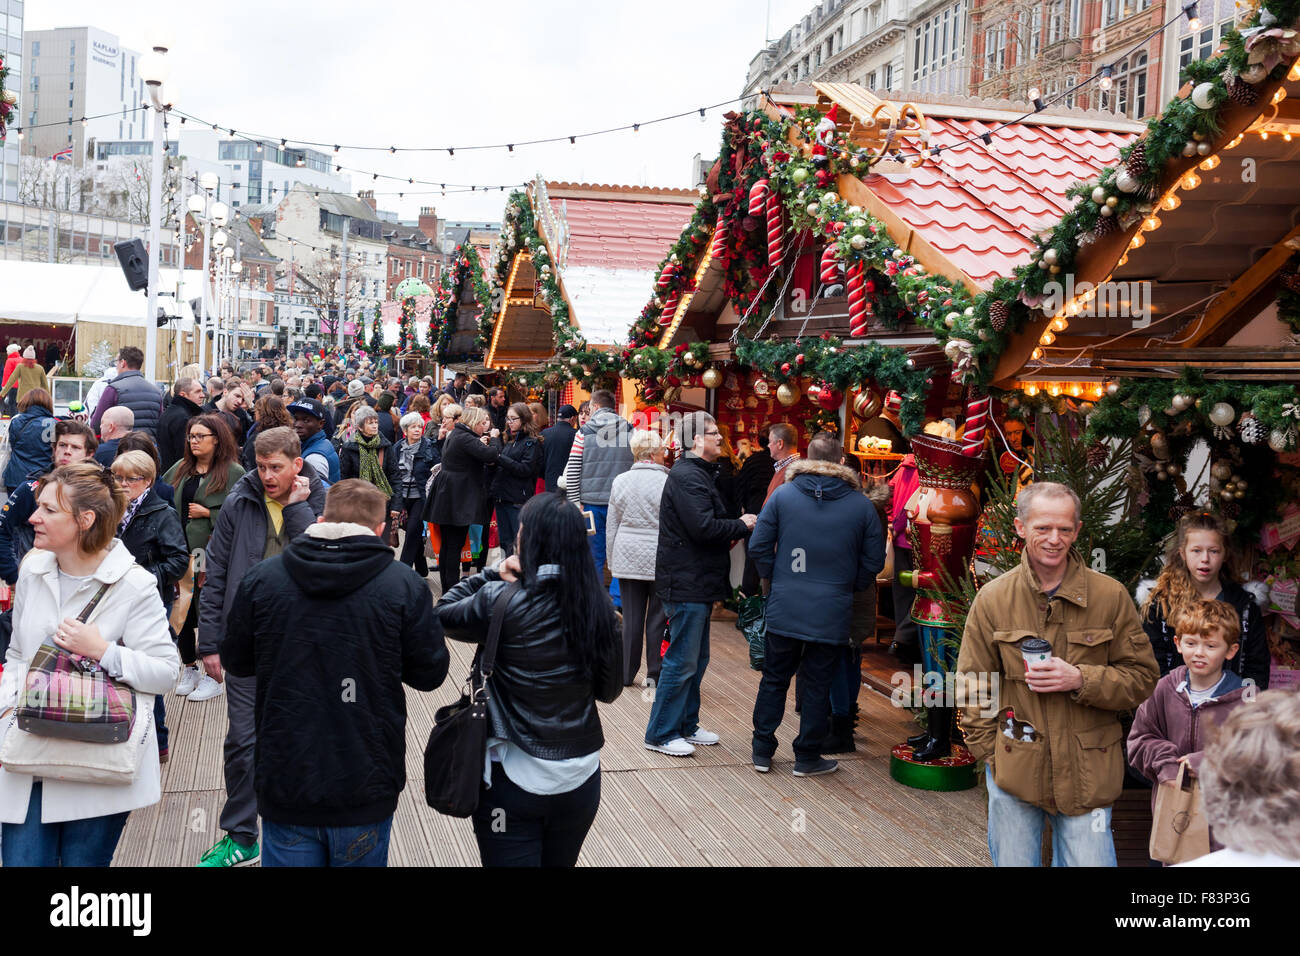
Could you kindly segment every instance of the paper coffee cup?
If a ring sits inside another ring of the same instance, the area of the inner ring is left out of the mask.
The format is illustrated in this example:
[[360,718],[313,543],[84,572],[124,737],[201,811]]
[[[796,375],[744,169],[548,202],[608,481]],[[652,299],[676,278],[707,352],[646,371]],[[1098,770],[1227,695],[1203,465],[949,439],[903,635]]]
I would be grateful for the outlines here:
[[1040,638],[1027,638],[1020,643],[1020,647],[1026,667],[1036,664],[1042,664],[1053,658],[1050,642]]

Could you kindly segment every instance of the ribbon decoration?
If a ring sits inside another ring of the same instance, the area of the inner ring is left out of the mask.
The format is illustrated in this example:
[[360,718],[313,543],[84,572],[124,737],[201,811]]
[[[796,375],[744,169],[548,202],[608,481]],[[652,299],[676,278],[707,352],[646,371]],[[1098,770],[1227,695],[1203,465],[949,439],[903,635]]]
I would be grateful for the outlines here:
[[944,354],[954,366],[952,377],[954,381],[961,382],[972,368],[974,353],[974,346],[970,341],[953,337],[944,346]]

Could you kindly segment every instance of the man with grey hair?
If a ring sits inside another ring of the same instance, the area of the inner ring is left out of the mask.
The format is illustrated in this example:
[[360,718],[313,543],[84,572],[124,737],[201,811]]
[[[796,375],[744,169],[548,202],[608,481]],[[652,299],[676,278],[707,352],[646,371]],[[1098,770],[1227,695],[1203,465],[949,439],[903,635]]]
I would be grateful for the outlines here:
[[718,744],[718,735],[699,726],[700,685],[709,660],[709,621],[712,603],[729,595],[729,551],[734,540],[749,538],[757,518],[751,513],[736,519],[726,518],[726,507],[716,485],[722,437],[714,418],[703,411],[685,414],[676,425],[679,447],[687,450],[667,476],[660,504],[660,528],[656,557],[656,589],[669,620],[670,644],[662,663],[645,739],[645,748],[673,756],[692,756],[695,746]]
[[114,405],[106,409],[100,421],[100,442],[94,456],[96,461],[106,467],[110,467],[116,455],[119,440],[134,427],[134,412],[124,405]]
[[1078,494],[1062,484],[1041,481],[1019,492],[1015,529],[1024,542],[1021,564],[981,588],[969,610],[958,659],[958,678],[968,683],[966,699],[986,688],[968,685],[997,682],[999,694],[997,710],[966,708],[963,718],[967,746],[977,762],[988,761],[988,844],[994,866],[1040,866],[1044,821],[1051,818],[1054,866],[1116,866],[1116,856],[1110,826],[1112,805],[1121,792],[1124,773],[1123,732],[1119,716],[1151,695],[1160,672],[1132,599],[1122,584],[1086,567],[1072,547],[1082,527]]

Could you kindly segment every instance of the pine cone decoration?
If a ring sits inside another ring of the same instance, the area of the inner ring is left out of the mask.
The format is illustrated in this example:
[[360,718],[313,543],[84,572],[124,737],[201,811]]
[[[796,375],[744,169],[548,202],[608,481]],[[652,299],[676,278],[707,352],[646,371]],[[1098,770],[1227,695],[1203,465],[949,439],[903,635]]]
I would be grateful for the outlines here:
[[1283,275],[1281,279],[1283,286],[1293,293],[1300,293],[1300,273],[1289,273]]
[[1096,441],[1089,446],[1086,452],[1086,456],[1088,465],[1093,468],[1101,467],[1106,461],[1109,455],[1109,449],[1102,441]]
[[1098,238],[1102,238],[1115,232],[1120,228],[1115,216],[1099,216],[1094,231],[1094,235]]
[[1143,179],[1149,171],[1145,156],[1145,141],[1140,141],[1133,148],[1125,162],[1125,168],[1130,175],[1136,179]]
[[1257,87],[1246,82],[1238,76],[1229,76],[1224,78],[1229,98],[1233,103],[1242,106],[1253,106],[1258,102],[1259,94]]
[[989,313],[990,323],[993,329],[998,332],[1002,332],[1006,329],[1009,318],[1009,305],[1003,300],[995,300],[990,304]]
[[1268,431],[1261,422],[1251,414],[1248,413],[1242,416],[1239,426],[1242,442],[1248,444],[1258,444],[1268,439]]

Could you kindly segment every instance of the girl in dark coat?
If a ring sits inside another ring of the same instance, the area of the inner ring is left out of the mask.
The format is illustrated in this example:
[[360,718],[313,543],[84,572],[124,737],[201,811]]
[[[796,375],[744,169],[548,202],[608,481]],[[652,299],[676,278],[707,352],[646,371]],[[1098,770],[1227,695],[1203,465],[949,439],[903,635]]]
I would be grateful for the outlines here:
[[535,494],[543,462],[542,445],[531,410],[526,403],[514,403],[508,408],[505,420],[509,435],[492,438],[492,447],[499,452],[496,471],[489,490],[495,508],[500,545],[507,556],[514,553],[521,507]]
[[498,460],[498,452],[486,444],[483,438],[491,421],[484,408],[465,408],[459,421],[446,435],[441,452],[441,468],[434,482],[431,495],[426,507],[426,520],[440,525],[441,545],[439,564],[442,592],[446,594],[459,579],[460,559],[470,525],[479,522],[487,500],[486,468]]

